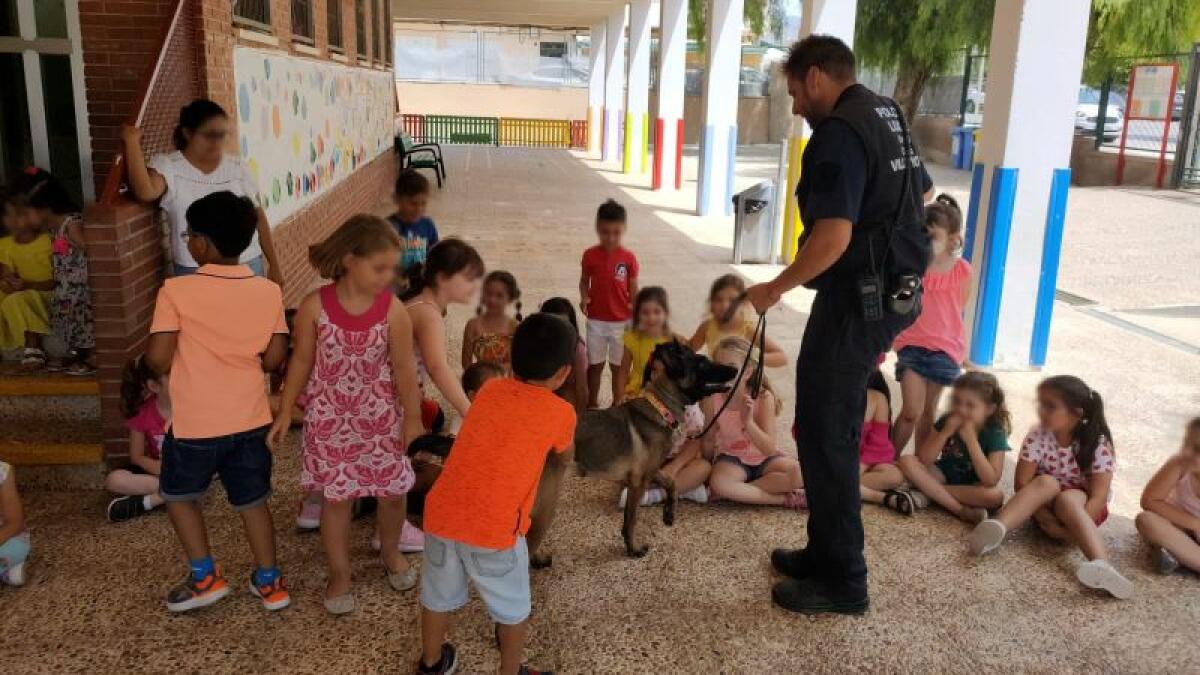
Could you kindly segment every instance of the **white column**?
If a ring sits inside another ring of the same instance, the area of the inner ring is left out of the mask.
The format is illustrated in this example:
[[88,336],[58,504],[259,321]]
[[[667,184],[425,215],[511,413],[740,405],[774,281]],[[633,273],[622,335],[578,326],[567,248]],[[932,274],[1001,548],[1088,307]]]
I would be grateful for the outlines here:
[[606,24],[603,128],[602,141],[602,160],[607,161],[616,161],[619,157],[621,142],[619,132],[625,85],[625,47],[626,7],[622,6],[608,16]]
[[975,269],[972,300],[967,309],[968,359],[977,365],[1019,369],[1042,364],[1049,328],[1069,173],[1074,114],[1089,20],[1090,0],[996,0],[988,65],[988,94],[967,217],[967,254]]
[[658,71],[658,109],[654,127],[654,153],[652,177],[652,189],[679,189],[681,185],[680,160],[682,153],[687,33],[687,0],[660,0],[661,8]]
[[[795,194],[795,189],[799,179],[801,159],[804,147],[811,132],[801,116],[795,115],[792,120],[792,126],[788,142],[788,180],[784,208],[781,213],[783,219],[782,228],[783,236],[781,256],[784,261],[792,261],[797,249],[797,241],[803,226],[800,220]],[[837,37],[853,49],[857,0],[803,0],[802,9],[800,39],[815,34],[831,35]]]
[[593,155],[599,152],[602,133],[604,102],[605,97],[606,31],[606,22],[602,21],[590,26],[589,69],[589,88],[587,118],[588,124],[588,152]]
[[738,99],[744,5],[743,0],[709,0],[707,16],[707,57],[703,104],[697,207],[697,215],[731,215],[732,211],[732,190],[736,159]]
[[644,173],[649,169],[647,152],[649,122],[648,107],[650,56],[650,18],[651,0],[632,0],[630,7],[629,40],[629,66],[627,83],[623,167],[623,173]]

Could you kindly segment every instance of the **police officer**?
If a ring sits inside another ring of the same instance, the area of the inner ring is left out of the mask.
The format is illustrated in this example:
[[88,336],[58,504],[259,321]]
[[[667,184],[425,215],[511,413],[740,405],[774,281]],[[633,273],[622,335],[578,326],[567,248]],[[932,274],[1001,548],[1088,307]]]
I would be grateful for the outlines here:
[[889,349],[893,338],[919,314],[920,280],[930,258],[930,245],[923,226],[923,196],[933,187],[913,147],[903,117],[896,105],[856,82],[854,53],[836,37],[813,34],[792,46],[784,68],[795,114],[802,115],[814,130],[803,155],[797,198],[805,228],[795,260],[772,281],[750,287],[747,297],[760,313],[777,304],[784,293],[800,285],[816,291],[797,360],[796,436],[810,510],[807,547],[794,550],[776,549],[770,556],[775,570],[788,577],[773,587],[774,603],[795,612],[862,614],[869,605],[860,508],[858,448],[866,402],[866,382],[880,355]]

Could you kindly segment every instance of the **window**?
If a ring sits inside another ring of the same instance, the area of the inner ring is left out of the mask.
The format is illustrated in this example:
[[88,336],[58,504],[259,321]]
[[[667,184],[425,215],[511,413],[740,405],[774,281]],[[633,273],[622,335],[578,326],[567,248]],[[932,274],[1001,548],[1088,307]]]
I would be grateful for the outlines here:
[[356,43],[356,53],[360,59],[366,59],[368,55],[367,44],[366,17],[365,18],[366,7],[365,0],[355,0]]
[[271,31],[270,6],[270,0],[233,0],[234,23],[269,32]]
[[327,10],[327,20],[328,42],[330,50],[339,53],[343,52],[342,9],[342,0],[327,0],[326,4]]
[[309,44],[314,44],[314,32],[313,0],[290,0],[291,18],[291,28],[293,41]]
[[561,41],[554,42],[539,42],[540,56],[543,58],[564,58],[566,51],[566,43]]
[[384,55],[384,62],[390,66],[393,62],[394,55],[393,42],[393,36],[394,32],[392,16],[391,0],[384,0],[384,29],[385,39],[384,44],[385,48]]
[[372,60],[376,63],[382,62],[382,48],[383,44],[382,35],[383,22],[380,0],[372,0]]

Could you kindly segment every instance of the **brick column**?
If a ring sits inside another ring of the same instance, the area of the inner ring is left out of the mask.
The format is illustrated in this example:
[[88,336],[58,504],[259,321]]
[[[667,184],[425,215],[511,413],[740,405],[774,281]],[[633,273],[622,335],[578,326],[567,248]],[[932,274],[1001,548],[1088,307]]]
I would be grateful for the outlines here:
[[126,362],[144,350],[155,299],[161,281],[164,262],[162,232],[156,211],[153,207],[123,201],[115,205],[90,205],[85,212],[85,231],[90,283],[95,305],[98,375],[100,388],[103,441],[106,460],[111,465],[128,456],[127,433],[120,410],[120,390],[121,372]]

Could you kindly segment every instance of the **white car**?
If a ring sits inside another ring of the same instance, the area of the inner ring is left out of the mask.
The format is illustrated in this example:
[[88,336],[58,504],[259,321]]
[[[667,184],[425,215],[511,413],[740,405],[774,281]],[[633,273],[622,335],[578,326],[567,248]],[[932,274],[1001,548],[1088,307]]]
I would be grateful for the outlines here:
[[[1099,113],[1100,92],[1090,87],[1082,86],[1080,88],[1075,120],[1075,127],[1077,131],[1085,135],[1094,136],[1097,130]],[[1111,141],[1119,136],[1123,127],[1123,112],[1121,106],[1124,101],[1117,93],[1110,93],[1105,118],[1103,122],[1103,133],[1105,141]]]

